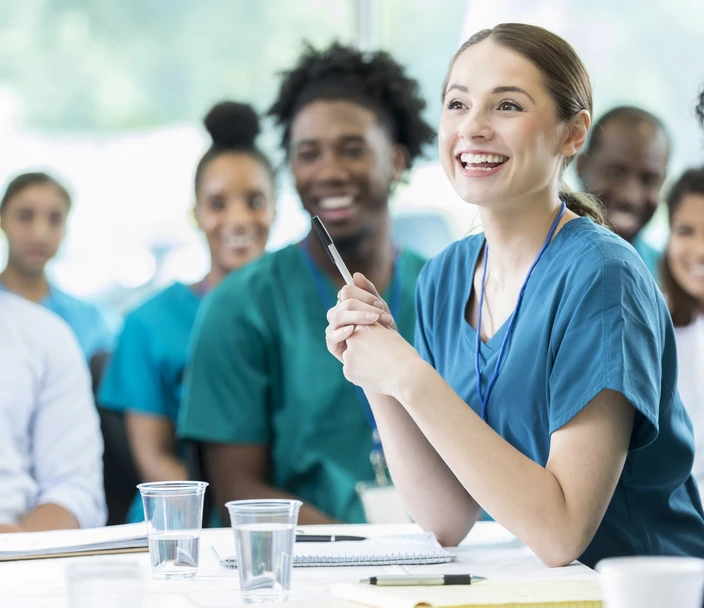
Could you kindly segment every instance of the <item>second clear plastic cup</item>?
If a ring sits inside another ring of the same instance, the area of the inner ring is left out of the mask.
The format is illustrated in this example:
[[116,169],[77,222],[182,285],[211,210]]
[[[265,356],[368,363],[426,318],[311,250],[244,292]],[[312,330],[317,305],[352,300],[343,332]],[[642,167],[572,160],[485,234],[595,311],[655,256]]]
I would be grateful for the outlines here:
[[207,482],[183,481],[180,482],[161,482],[138,484],[138,488],[142,497],[146,522],[148,527],[148,543],[153,577],[159,579],[176,579],[195,577],[199,565],[200,543],[203,515],[204,498]]
[[229,512],[234,533],[236,555],[242,593],[245,602],[252,603],[285,601],[289,594],[294,553],[295,533],[301,502],[296,500],[248,500],[227,502],[226,506]]

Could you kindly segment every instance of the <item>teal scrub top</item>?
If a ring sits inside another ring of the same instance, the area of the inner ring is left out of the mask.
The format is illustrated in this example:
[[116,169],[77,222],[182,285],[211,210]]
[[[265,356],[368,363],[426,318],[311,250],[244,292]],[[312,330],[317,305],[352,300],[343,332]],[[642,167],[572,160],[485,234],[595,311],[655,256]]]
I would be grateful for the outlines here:
[[[269,445],[273,462],[269,484],[298,496],[341,522],[364,522],[363,508],[355,491],[356,482],[375,479],[369,457],[372,447],[371,431],[354,386],[344,378],[341,364],[326,349],[325,335],[327,306],[318,290],[306,253],[296,244],[265,256],[228,277],[206,298],[196,324],[178,433],[186,438],[213,443]],[[401,334],[412,341],[415,322],[413,298],[417,278],[425,260],[405,249],[397,257],[395,274],[400,282],[399,309],[395,319]],[[336,302],[337,288],[321,273],[330,302]],[[389,301],[394,281],[381,296]]]
[[[110,353],[113,347],[114,336],[104,316],[97,306],[74,297],[51,285],[49,294],[38,303],[60,317],[72,328],[87,362],[97,353]],[[0,284],[0,289],[7,290],[7,288]]]
[[647,243],[643,237],[643,232],[640,232],[633,241],[632,245],[643,261],[648,269],[659,283],[659,275],[658,264],[662,253]]
[[[120,411],[129,411],[166,418],[176,425],[182,393],[183,376],[186,365],[189,339],[201,300],[190,287],[180,283],[175,283],[138,307],[127,316],[114,353],[104,373],[98,397],[101,406]],[[126,521],[130,523],[144,520],[141,498],[137,494],[128,513]]]
[[182,393],[182,381],[187,358],[189,340],[201,300],[191,288],[181,283],[174,283],[138,307],[127,316],[114,353],[105,371],[98,397],[102,406],[121,411],[126,410],[167,418],[176,425]]
[[[591,568],[604,557],[633,555],[686,555],[704,557],[704,520],[699,494],[691,473],[694,452],[692,427],[677,391],[677,358],[674,333],[668,310],[652,276],[630,245],[612,233],[583,217],[567,222],[548,247],[529,280],[499,374],[487,406],[487,424],[524,455],[544,467],[548,459],[551,434],[566,425],[599,393],[607,388],[622,393],[637,411],[628,456],[612,499],[597,532],[580,560]],[[476,331],[465,321],[465,307],[469,298],[476,264],[485,242],[483,235],[474,235],[456,243],[428,263],[418,282],[416,348],[475,412],[480,412],[474,363]],[[494,369],[499,349],[506,330],[506,323],[487,343],[480,346],[480,370],[483,394]]]

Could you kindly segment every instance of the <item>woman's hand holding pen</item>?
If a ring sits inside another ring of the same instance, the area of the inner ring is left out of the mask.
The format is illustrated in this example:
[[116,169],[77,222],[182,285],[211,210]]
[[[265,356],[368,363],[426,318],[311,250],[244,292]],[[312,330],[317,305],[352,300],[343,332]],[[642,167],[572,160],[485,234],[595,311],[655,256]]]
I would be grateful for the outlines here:
[[395,331],[397,330],[395,322],[390,313],[390,309],[379,295],[374,285],[360,273],[356,273],[353,277],[355,284],[343,286],[338,295],[338,304],[327,312],[327,319],[329,324],[326,330],[326,341],[328,349],[337,359],[344,363],[343,354],[346,349],[346,341],[353,332],[356,326],[373,325],[377,322],[386,327]]
[[355,384],[371,392],[396,396],[397,389],[400,385],[400,377],[410,358],[420,358],[414,348],[400,336],[388,307],[378,293],[374,285],[357,272],[354,276],[354,285],[347,285],[340,291],[338,304],[328,312],[327,318],[329,323],[326,333],[326,340],[329,351],[344,364],[343,371],[346,378]]

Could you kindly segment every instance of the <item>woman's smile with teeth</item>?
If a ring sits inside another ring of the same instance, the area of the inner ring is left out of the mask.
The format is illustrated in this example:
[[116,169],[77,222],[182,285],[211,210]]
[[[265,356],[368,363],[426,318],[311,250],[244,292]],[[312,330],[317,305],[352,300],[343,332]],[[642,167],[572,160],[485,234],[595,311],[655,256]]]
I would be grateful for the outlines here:
[[254,243],[255,239],[250,235],[238,235],[236,236],[229,236],[223,238],[223,243],[226,247],[231,248],[244,248],[248,247]]
[[485,154],[463,153],[458,156],[464,168],[479,169],[483,169],[488,170],[493,169],[507,161],[509,157],[497,154]]
[[691,264],[688,269],[690,274],[695,278],[700,280],[704,278],[704,264]]

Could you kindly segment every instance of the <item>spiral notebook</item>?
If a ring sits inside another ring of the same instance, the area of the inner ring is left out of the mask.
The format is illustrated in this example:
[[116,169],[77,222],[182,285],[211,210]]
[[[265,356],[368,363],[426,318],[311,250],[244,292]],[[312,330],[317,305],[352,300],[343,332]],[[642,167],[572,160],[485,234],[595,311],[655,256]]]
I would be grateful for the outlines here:
[[[442,548],[432,533],[424,534],[383,537],[360,541],[311,543],[296,543],[293,566],[298,567],[370,566],[434,564],[452,562],[455,557],[452,553]],[[223,567],[236,568],[236,557],[219,558],[218,551],[214,551]]]

